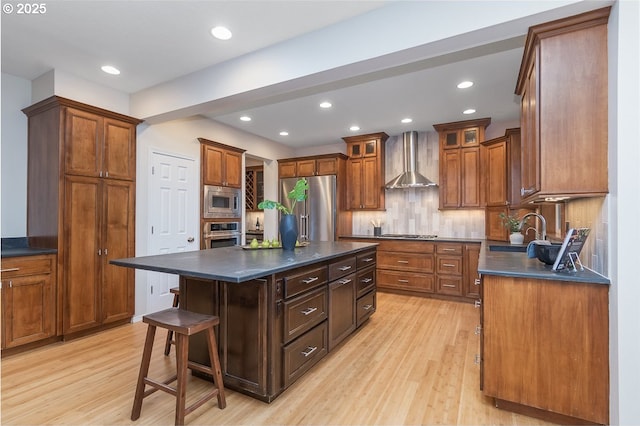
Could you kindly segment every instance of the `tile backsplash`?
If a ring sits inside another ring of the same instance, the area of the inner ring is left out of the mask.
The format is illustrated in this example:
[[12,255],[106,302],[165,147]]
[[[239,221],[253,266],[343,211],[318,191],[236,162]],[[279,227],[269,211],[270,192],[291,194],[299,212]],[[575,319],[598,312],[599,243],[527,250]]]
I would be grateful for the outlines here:
[[605,276],[608,276],[608,208],[607,201],[608,197],[598,197],[594,198],[586,198],[569,201],[566,205],[566,220],[571,228],[586,227],[592,229],[580,255],[580,259],[583,265]]

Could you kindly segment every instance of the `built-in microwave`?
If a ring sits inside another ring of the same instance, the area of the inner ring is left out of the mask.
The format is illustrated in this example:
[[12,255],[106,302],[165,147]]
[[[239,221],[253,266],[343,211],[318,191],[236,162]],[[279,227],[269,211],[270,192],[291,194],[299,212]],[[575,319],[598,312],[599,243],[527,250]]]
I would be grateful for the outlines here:
[[241,189],[218,186],[204,185],[203,210],[203,218],[241,218]]

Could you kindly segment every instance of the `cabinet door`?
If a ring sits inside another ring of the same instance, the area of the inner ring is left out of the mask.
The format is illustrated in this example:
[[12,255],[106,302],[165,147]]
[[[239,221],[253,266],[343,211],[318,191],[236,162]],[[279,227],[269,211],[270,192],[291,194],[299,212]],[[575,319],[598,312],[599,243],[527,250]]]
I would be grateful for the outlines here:
[[351,274],[329,284],[329,316],[328,320],[329,332],[329,351],[330,351],[356,329],[356,292],[355,288],[356,278],[356,274]]
[[460,206],[460,178],[461,174],[460,169],[461,165],[460,156],[460,150],[443,150],[441,153],[440,180],[441,184],[439,194],[440,208],[455,208]]
[[65,172],[69,174],[88,176],[95,177],[99,177],[103,169],[103,160],[102,156],[104,131],[103,126],[103,119],[101,116],[72,108],[66,108],[65,113],[65,135],[64,139],[65,165]]
[[367,157],[363,159],[362,194],[362,198],[363,208],[370,209],[375,209],[379,207],[379,203],[381,187],[379,180],[378,162],[376,157]]
[[536,67],[534,63],[531,69],[526,88],[521,101],[521,176],[521,195],[525,197],[540,191],[539,151],[540,147],[539,140],[539,133],[537,128],[538,108],[536,100],[537,93],[536,74]]
[[203,145],[203,183],[206,185],[217,185],[222,186],[224,182],[224,173],[223,169],[224,151],[219,148],[207,145]]
[[457,130],[450,130],[452,131],[442,132],[440,136],[440,144],[442,149],[452,149],[460,147],[460,132]]
[[316,175],[334,175],[338,174],[338,160],[334,158],[326,158],[324,159],[320,159],[316,160]]
[[509,211],[508,207],[504,206],[505,207],[487,207],[485,214],[485,223],[486,239],[500,241],[509,241],[509,233],[507,228],[502,224],[502,220],[500,214],[508,215]]
[[508,196],[507,192],[508,188],[507,175],[507,143],[505,139],[504,141],[493,144],[487,146],[485,152],[486,156],[486,160],[484,173],[486,177],[486,202],[487,206],[503,206],[507,204]]
[[479,147],[473,148],[465,148],[460,150],[462,164],[461,183],[461,207],[480,207],[482,204],[482,195],[480,181],[480,154]]
[[348,157],[353,158],[376,157],[378,153],[377,152],[377,140],[375,139],[359,142],[353,142],[348,144]]
[[362,180],[364,164],[364,160],[359,159],[348,160],[348,171],[347,175],[348,183],[348,189],[347,193],[348,199],[348,209],[359,209],[363,207],[362,195],[364,182]]
[[63,332],[67,334],[97,326],[101,323],[100,308],[100,252],[101,206],[102,200],[100,179],[74,176],[66,176],[65,181],[64,234],[63,288],[64,294],[63,321]]
[[460,147],[471,147],[478,146],[480,141],[479,142],[480,128],[478,127],[471,127],[473,128],[468,128],[460,131]]
[[242,154],[235,152],[229,151],[225,151],[224,156],[225,163],[224,164],[224,185],[227,186],[237,188],[241,188],[243,175],[242,172]]
[[476,299],[480,298],[480,292],[478,268],[480,248],[480,244],[465,244],[464,250],[463,269],[464,273],[463,288],[463,294],[464,296]]
[[102,234],[102,266],[102,286],[101,290],[102,304],[102,322],[106,323],[131,317],[134,312],[134,270],[109,264],[109,260],[135,256],[134,243],[134,183],[126,181],[117,181],[105,180],[103,187],[103,210],[104,214]]
[[2,349],[10,348],[55,336],[56,313],[55,302],[55,256],[33,256],[35,257],[3,259],[2,272]]
[[297,177],[297,169],[295,160],[290,162],[280,162],[279,165],[279,178]]
[[305,177],[314,176],[316,173],[316,160],[302,160],[297,162],[297,177]]
[[135,126],[132,124],[112,119],[104,118],[104,157],[103,176],[110,178],[131,180],[135,180],[136,153],[135,150]]

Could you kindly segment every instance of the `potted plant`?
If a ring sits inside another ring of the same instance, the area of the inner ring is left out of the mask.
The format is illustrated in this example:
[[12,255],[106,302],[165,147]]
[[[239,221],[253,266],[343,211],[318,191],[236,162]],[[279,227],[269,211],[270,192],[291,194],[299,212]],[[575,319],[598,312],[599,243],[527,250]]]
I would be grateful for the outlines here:
[[287,198],[292,200],[289,208],[279,202],[270,200],[264,200],[258,204],[258,209],[277,209],[282,214],[280,219],[279,228],[281,239],[281,245],[284,250],[294,250],[298,237],[298,232],[297,219],[293,213],[296,202],[307,200],[307,191],[309,187],[308,183],[305,178],[301,178],[296,183],[293,189],[287,194]]
[[500,213],[500,217],[502,221],[503,226],[509,230],[510,234],[509,239],[511,244],[523,244],[524,240],[524,235],[520,232],[521,228],[521,221],[517,216],[513,215],[507,215],[503,213]]

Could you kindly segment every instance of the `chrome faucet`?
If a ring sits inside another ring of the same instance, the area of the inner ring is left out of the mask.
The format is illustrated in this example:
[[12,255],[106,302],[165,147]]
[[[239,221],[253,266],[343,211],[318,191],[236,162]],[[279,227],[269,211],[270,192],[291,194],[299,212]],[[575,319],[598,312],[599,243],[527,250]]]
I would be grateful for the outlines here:
[[[542,240],[546,240],[546,236],[547,232],[546,227],[546,221],[544,217],[540,214],[536,213],[526,213],[522,218],[520,223],[519,230],[523,230],[522,229],[526,222],[526,219],[530,216],[534,216],[540,219],[542,225],[541,238]],[[540,234],[537,227],[535,228],[536,234],[536,239],[539,239]]]

